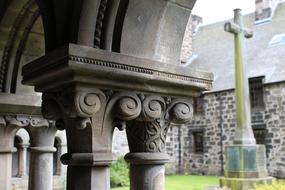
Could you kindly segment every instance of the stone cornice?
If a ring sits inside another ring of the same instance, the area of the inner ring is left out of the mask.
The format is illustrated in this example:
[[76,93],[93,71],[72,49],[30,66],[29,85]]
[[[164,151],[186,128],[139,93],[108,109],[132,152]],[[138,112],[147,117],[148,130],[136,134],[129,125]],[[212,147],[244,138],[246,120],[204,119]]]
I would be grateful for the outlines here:
[[41,95],[35,95],[31,94],[27,95],[20,94],[0,93],[0,113],[3,114],[17,114],[36,115],[41,115]]
[[69,44],[69,45],[58,49],[51,53],[34,61],[23,68],[23,84],[35,85],[37,91],[44,91],[74,84],[75,83],[82,83],[95,85],[101,88],[110,89],[115,89],[119,90],[124,89],[132,90],[148,93],[157,93],[178,96],[195,96],[202,91],[211,89],[213,77],[211,73],[202,72],[179,66],[170,65],[155,61],[100,50],[93,48]]

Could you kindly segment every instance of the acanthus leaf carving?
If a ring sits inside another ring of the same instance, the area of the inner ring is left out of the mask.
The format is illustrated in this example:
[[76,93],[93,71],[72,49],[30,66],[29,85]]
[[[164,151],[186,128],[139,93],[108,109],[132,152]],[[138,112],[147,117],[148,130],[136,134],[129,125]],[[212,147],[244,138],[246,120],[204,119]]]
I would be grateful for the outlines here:
[[2,124],[4,126],[9,126],[26,127],[30,126],[32,127],[49,126],[51,121],[49,121],[40,116],[32,115],[24,115],[20,114],[16,115],[12,115],[8,114],[9,115],[4,115],[0,116],[0,124]]
[[192,102],[186,99],[178,99],[164,98],[157,96],[146,96],[143,101],[143,105],[141,117],[131,122],[127,123],[127,134],[129,142],[130,150],[132,152],[163,152],[165,149],[166,138],[169,127],[174,123],[177,124],[182,124],[187,122],[191,119],[193,115],[193,111]]
[[28,126],[30,123],[31,118],[30,116],[20,115],[8,115],[4,116],[4,117],[6,121],[6,125],[13,125],[17,126],[22,127]]
[[49,126],[49,123],[53,123],[50,121],[50,122],[47,120],[41,117],[32,117],[30,120],[30,124],[33,128],[34,127]]

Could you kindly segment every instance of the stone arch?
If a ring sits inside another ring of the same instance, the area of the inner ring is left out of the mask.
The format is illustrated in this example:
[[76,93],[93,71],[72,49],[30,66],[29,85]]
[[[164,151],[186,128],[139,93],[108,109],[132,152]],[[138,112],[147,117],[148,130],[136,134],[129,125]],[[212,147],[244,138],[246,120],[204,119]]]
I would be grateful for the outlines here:
[[49,52],[54,49],[69,43],[74,43],[91,47],[94,47],[102,49],[118,51],[119,47],[121,33],[125,15],[129,0],[87,0],[61,1],[37,0],[38,5],[42,16],[46,42],[46,52]]
[[29,145],[30,143],[30,136],[26,129],[22,128],[18,130],[16,134],[16,136],[17,136],[22,139],[20,140],[23,142],[20,142],[26,145]]
[[34,92],[32,88],[21,85],[21,69],[24,64],[44,54],[44,43],[45,45],[43,34],[44,36],[43,30],[42,23],[38,6],[34,0],[14,0],[9,3],[1,20],[0,27],[0,35],[4,37],[1,41],[0,48],[1,65],[0,70],[0,87],[2,92],[15,93],[29,93]]
[[[192,9],[196,1],[174,0],[169,1],[159,0],[154,1],[150,0],[141,1],[133,0],[88,0],[60,1],[36,0],[40,8],[45,32],[46,46],[46,53],[54,49],[69,43],[73,43],[126,54],[177,64],[180,60],[180,52],[186,25]],[[168,39],[169,35],[173,37]]]
[[29,156],[27,150],[30,144],[30,140],[28,132],[24,129],[22,128],[17,131],[17,132],[14,139],[14,146],[16,149],[14,153],[13,151],[12,158],[12,176],[15,177],[20,177],[27,176],[28,172],[27,169],[29,164],[28,160]]

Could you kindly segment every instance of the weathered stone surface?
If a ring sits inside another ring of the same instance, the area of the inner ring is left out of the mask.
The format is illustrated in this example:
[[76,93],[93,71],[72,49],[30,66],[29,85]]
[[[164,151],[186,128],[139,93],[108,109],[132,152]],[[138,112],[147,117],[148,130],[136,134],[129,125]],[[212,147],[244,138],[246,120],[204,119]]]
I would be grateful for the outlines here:
[[[186,26],[190,15],[191,7],[194,5],[195,1],[187,1],[181,0],[172,1],[156,0],[158,1],[147,0],[141,1],[131,0],[129,3],[129,7],[126,13],[126,17],[124,23],[124,27],[122,33],[122,39],[121,52],[125,54],[146,58],[156,60],[167,63],[176,65],[180,64],[180,55],[181,47]],[[133,30],[129,30],[129,28],[134,28]]]
[[[199,95],[195,90],[196,89],[206,90],[211,88],[213,75],[210,73],[194,70],[188,67],[178,66],[168,64],[164,64],[164,67],[160,67],[163,63],[146,59],[129,56],[121,54],[121,55],[83,46],[79,46],[74,44],[70,44],[58,49],[52,53],[38,59],[23,68],[23,74],[24,76],[23,83],[31,85],[36,85],[36,91],[45,91],[51,88],[56,88],[62,85],[65,78],[72,78],[73,74],[84,76],[84,82],[95,85],[102,88],[126,89],[130,88],[137,91],[161,93],[162,95],[169,96],[184,96],[189,97]],[[54,77],[59,75],[62,80],[58,80],[55,84]],[[79,82],[79,78],[73,78],[74,82]],[[177,83],[179,83],[182,88],[178,88]],[[55,68],[58,72],[53,72]],[[50,65],[54,65],[51,69]],[[46,86],[42,86],[44,82]],[[41,65],[40,68],[36,66]]]
[[[112,149],[112,140],[114,128],[124,129],[126,126],[130,150],[129,159],[134,175],[131,175],[131,184],[136,184],[133,189],[141,189],[143,184],[136,182],[139,166],[131,165],[144,165],[148,163],[148,157],[140,157],[141,163],[134,163],[133,156],[139,153],[149,152],[152,156],[164,151],[167,129],[173,124],[182,124],[192,119],[193,111],[191,97],[197,95],[204,89],[211,87],[212,74],[188,70],[180,66],[166,65],[163,69],[160,62],[123,55],[70,44],[24,67],[23,71],[24,77],[24,83],[32,85],[39,91],[43,91],[42,114],[47,118],[56,121],[56,126],[61,129],[66,129],[68,142],[68,153],[62,156],[62,162],[68,166],[68,182],[67,189],[87,189],[98,188],[104,190],[109,189],[109,177],[108,166],[113,162]],[[159,176],[149,188],[154,190],[163,188],[164,180],[163,174]],[[150,172],[159,163],[164,169],[164,162],[152,160],[150,164]],[[149,173],[147,168],[141,175],[149,179]],[[165,173],[162,169],[160,173]]]

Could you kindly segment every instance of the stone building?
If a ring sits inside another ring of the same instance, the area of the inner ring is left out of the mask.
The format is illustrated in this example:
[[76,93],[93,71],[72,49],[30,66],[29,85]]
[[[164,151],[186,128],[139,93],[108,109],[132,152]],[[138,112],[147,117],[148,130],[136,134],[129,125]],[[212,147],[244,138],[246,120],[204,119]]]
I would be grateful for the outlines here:
[[[224,22],[220,22],[200,27],[193,41],[193,46],[194,52],[197,56],[188,62],[194,68],[207,70],[213,72],[215,76],[213,88],[211,91],[204,92],[203,95],[195,100],[195,110],[194,119],[186,125],[181,128],[172,128],[168,137],[167,150],[172,156],[173,163],[168,166],[169,172],[180,172],[213,175],[220,175],[224,167],[224,159],[223,154],[226,146],[232,142],[236,124],[235,111],[234,76],[234,47],[232,41],[232,36],[223,31]],[[281,1],[264,1],[256,0],[256,12],[245,16],[245,21],[247,26],[253,29],[254,33],[254,37],[246,42],[246,50],[248,67],[251,105],[252,125],[253,131],[258,144],[264,144],[266,148],[268,163],[268,170],[271,175],[280,178],[285,178],[285,81],[285,53],[285,3]]]

